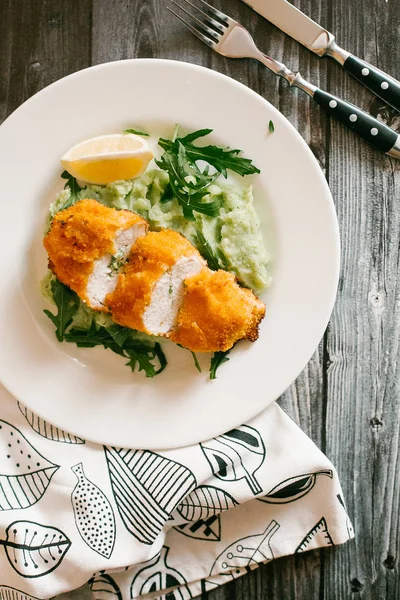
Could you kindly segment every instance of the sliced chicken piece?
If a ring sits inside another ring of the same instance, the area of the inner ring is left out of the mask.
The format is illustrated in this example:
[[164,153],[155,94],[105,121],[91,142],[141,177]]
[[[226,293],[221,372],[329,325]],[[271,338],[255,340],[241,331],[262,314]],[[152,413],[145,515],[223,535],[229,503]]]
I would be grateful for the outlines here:
[[168,335],[175,325],[178,312],[182,303],[184,291],[184,283],[187,278],[199,273],[206,263],[191,243],[182,235],[172,230],[166,229],[159,232],[151,232],[145,237],[139,239],[135,245],[135,252],[130,256],[129,261],[119,277],[117,286],[113,294],[109,295],[106,301],[114,321],[121,325],[154,335]]
[[49,256],[49,265],[59,280],[77,293],[82,300],[95,310],[106,311],[105,300],[107,295],[113,292],[117,284],[119,271],[128,257],[135,242],[147,233],[148,227],[147,221],[131,211],[109,208],[92,199],[84,199],[55,215],[51,228],[43,242]]
[[244,338],[254,342],[258,337],[258,327],[265,314],[266,307],[264,303],[256,297],[252,291],[239,286],[234,276],[223,270],[215,271],[205,268],[193,277],[186,279],[183,303],[178,314],[176,327],[170,336],[171,340],[195,352],[206,352],[225,351],[229,349],[239,340]]

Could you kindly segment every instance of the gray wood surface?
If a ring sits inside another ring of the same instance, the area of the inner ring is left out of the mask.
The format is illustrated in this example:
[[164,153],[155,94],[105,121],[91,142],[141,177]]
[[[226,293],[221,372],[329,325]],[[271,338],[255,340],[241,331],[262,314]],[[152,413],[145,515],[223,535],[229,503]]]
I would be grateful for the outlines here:
[[[278,108],[296,127],[312,149],[328,179],[337,208],[342,242],[342,269],[336,305],[325,337],[306,369],[279,402],[337,466],[357,538],[345,546],[278,560],[206,596],[210,600],[264,600],[340,600],[349,599],[376,600],[400,598],[399,558],[400,548],[399,511],[400,472],[399,443],[400,378],[398,372],[400,321],[400,163],[378,152],[324,115],[305,95],[289,88],[255,62],[225,59],[211,52],[173,20],[165,9],[168,0],[0,0],[0,121],[36,91],[67,74],[93,64],[131,57],[155,57],[172,58],[201,64],[227,74],[256,90]],[[337,34],[338,43],[400,79],[400,0],[294,0],[295,5]],[[399,130],[400,118],[344,72],[336,63],[316,57],[236,0],[213,0],[214,4],[250,28],[263,51],[285,61],[310,80],[360,106]],[[87,596],[82,589],[63,598],[82,600]]]

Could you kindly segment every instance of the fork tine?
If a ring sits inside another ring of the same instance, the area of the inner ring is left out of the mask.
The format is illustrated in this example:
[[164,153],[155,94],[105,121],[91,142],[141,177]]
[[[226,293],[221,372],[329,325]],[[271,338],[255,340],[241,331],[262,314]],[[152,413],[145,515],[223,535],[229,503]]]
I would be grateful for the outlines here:
[[183,24],[197,37],[207,45],[212,48],[215,46],[216,42],[213,40],[211,40],[185,20],[173,10],[169,7],[166,8]]
[[212,16],[221,20],[225,25],[229,25],[229,20],[230,18],[225,14],[209,4],[204,0],[199,0],[205,9],[206,11],[208,8],[208,14]]
[[[207,13],[202,10],[197,6],[194,4],[189,0],[181,0],[184,2],[189,5],[204,17],[207,21],[210,24],[219,32],[222,34],[224,33],[224,28],[228,26],[227,24],[222,24],[214,19]],[[172,0],[175,4],[174,0]]]
[[207,33],[209,38],[216,43],[218,43],[218,39],[222,32],[215,31],[209,27],[202,21],[195,16],[191,14],[188,10],[179,4],[174,0],[172,0],[172,3],[188,16],[190,17],[190,19],[199,25],[205,33]]

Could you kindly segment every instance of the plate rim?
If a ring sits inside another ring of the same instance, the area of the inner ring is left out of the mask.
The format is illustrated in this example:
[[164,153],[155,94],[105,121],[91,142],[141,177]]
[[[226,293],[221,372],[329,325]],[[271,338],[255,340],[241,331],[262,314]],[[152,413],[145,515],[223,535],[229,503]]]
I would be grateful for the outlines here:
[[[285,120],[291,131],[298,139],[303,151],[315,166],[314,171],[320,182],[325,189],[325,196],[324,201],[328,201],[332,231],[335,242],[335,273],[332,279],[332,288],[330,296],[330,302],[324,306],[325,316],[323,329],[316,346],[308,357],[303,359],[301,367],[289,383],[282,382],[279,393],[274,400],[265,403],[261,410],[251,411],[251,415],[245,420],[250,420],[254,418],[280,397],[297,378],[307,365],[317,348],[323,336],[330,319],[336,299],[340,270],[340,236],[338,220],[331,191],[319,163],[304,139],[287,118],[265,98],[246,85],[225,74],[204,66],[185,61],[160,58],[134,58],[102,63],[84,68],[59,79],[40,90],[15,109],[3,122],[0,126],[0,132],[4,125],[17,118],[20,111],[25,107],[50,89],[63,85],[67,81],[80,77],[86,72],[100,71],[106,69],[111,69],[122,63],[126,64],[149,63],[153,64],[160,63],[171,63],[191,70],[206,71],[208,75],[217,79],[222,79],[244,90],[249,95],[264,103],[272,113],[278,114]],[[70,432],[103,445],[104,440],[96,439],[92,436],[88,436],[78,429]],[[159,450],[180,447],[185,444],[158,445],[151,444],[149,448]],[[13,387],[3,382],[3,377],[0,375],[2,384],[20,403],[25,404],[13,391]],[[49,418],[40,414],[28,406],[32,410],[47,421],[52,422]],[[202,441],[203,437],[198,437],[197,441]],[[62,425],[54,423],[58,427],[62,427]]]

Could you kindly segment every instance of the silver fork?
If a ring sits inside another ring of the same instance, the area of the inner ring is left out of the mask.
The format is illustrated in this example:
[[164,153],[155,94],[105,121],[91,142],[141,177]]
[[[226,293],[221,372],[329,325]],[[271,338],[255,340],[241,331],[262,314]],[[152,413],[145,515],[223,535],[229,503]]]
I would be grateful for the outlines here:
[[200,7],[188,0],[181,0],[181,5],[175,0],[170,0],[180,11],[180,15],[169,7],[169,11],[180,21],[196,36],[208,46],[221,55],[232,58],[252,58],[261,62],[275,74],[285,79],[291,86],[299,88],[315,100],[321,107],[347,127],[355,132],[375,147],[391,156],[400,158],[400,135],[384,124],[352,104],[320,89],[303,78],[299,72],[293,72],[282,63],[277,61],[263,53],[259,50],[249,32],[241,24],[222,12],[216,9],[203,0],[198,0]]

